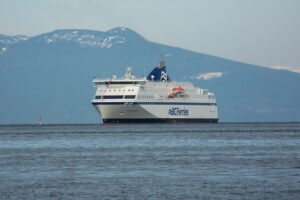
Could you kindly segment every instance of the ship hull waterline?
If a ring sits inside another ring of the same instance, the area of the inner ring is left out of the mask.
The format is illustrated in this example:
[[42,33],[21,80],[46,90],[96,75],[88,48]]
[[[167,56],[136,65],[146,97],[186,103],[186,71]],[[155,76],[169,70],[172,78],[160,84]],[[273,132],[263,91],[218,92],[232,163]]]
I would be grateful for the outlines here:
[[164,118],[166,119],[158,118],[153,118],[149,119],[145,118],[145,119],[136,118],[134,119],[103,119],[103,124],[153,124],[157,123],[158,124],[162,123],[165,124],[165,123],[172,124],[185,124],[195,123],[199,124],[212,123],[218,123],[218,119],[200,119],[202,118],[196,119],[198,118],[194,119],[174,118]]

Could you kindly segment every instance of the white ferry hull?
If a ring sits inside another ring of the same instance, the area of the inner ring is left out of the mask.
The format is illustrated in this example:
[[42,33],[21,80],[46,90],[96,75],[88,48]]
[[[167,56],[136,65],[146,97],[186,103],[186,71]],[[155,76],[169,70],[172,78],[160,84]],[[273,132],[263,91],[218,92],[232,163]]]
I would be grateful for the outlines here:
[[215,104],[195,103],[168,103],[168,104],[161,102],[149,103],[151,102],[133,102],[129,103],[119,102],[107,103],[93,102],[93,104],[102,117],[103,119],[103,123],[217,123],[218,121],[217,108]]

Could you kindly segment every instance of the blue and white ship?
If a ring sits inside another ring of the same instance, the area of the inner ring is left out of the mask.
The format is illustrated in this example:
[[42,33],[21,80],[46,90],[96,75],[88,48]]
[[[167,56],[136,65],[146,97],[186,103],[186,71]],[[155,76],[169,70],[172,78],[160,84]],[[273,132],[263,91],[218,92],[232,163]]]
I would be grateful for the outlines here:
[[141,78],[137,78],[132,75],[132,69],[128,67],[123,78],[118,79],[114,76],[110,79],[94,79],[93,82],[97,89],[94,99],[92,99],[92,103],[103,119],[103,123],[218,123],[218,113],[215,95],[206,89],[196,88],[191,82],[180,82],[172,81],[167,73],[165,63],[161,62],[147,77]]

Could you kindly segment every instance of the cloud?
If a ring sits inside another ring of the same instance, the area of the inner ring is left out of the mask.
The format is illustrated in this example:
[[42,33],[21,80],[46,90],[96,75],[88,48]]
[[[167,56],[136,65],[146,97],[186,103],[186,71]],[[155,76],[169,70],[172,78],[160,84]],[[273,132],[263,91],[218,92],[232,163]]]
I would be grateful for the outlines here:
[[300,73],[300,67],[290,66],[282,66],[276,65],[278,66],[271,66],[270,68],[278,70],[285,70],[290,71],[296,73]]
[[201,73],[195,77],[197,78],[195,79],[204,80],[209,80],[215,78],[219,78],[223,76],[223,73],[221,72],[212,72],[208,73]]

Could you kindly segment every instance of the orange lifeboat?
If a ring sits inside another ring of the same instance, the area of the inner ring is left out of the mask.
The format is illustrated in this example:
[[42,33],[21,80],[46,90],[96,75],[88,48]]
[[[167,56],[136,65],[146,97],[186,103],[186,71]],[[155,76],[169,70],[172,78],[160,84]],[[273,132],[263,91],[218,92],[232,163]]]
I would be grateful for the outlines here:
[[175,88],[174,89],[173,87],[172,92],[183,92],[185,90],[183,88],[179,87]]

